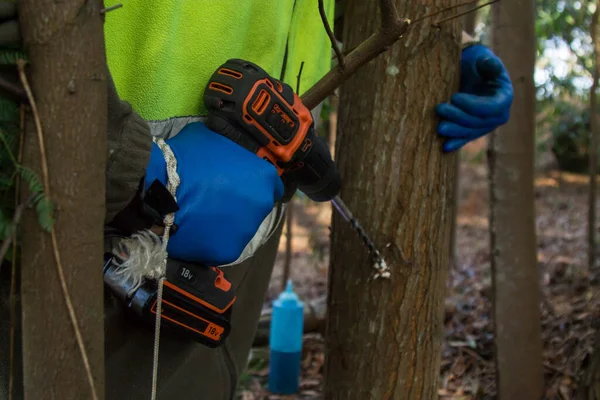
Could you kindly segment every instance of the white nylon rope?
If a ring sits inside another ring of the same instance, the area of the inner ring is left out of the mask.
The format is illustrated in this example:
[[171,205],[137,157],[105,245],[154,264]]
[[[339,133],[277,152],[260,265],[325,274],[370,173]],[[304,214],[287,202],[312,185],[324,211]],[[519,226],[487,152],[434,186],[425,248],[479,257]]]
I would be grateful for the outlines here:
[[[157,390],[158,362],[162,304],[163,284],[166,276],[167,254],[166,250],[169,238],[170,229],[174,222],[174,213],[170,213],[165,216],[164,221],[165,228],[163,233],[162,248],[165,255],[161,265],[157,266],[153,272],[147,277],[158,281],[158,287],[156,307],[155,335],[154,342],[154,347],[153,370],[151,399],[156,400]],[[157,139],[156,137],[152,139],[159,147],[163,154],[166,163],[167,171],[167,188],[175,200],[177,201],[175,193],[180,183],[180,179],[177,170],[177,161],[171,149],[163,139]]]

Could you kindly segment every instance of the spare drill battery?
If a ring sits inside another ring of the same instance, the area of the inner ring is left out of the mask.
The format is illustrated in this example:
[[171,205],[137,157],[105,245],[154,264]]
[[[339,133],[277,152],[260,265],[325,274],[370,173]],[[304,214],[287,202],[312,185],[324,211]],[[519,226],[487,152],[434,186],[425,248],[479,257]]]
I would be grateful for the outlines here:
[[[234,288],[220,269],[173,259],[168,259],[163,291],[161,317],[161,324],[169,329],[212,348],[220,346],[229,334],[231,328],[230,323],[232,307],[236,299]],[[149,323],[155,324],[157,305],[157,281],[147,280],[134,291],[132,282],[124,282],[123,276],[117,273],[118,267],[113,254],[105,253],[104,282],[125,305]]]

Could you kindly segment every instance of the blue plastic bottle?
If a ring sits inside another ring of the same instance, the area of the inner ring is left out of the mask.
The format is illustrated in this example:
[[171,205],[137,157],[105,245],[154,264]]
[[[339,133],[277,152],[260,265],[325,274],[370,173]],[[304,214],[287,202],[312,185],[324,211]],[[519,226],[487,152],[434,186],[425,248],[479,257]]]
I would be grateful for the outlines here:
[[302,347],[303,325],[303,309],[304,305],[293,290],[292,281],[288,279],[286,290],[282,292],[274,303],[270,331],[270,356],[269,389],[272,393],[283,394],[292,394],[298,392]]

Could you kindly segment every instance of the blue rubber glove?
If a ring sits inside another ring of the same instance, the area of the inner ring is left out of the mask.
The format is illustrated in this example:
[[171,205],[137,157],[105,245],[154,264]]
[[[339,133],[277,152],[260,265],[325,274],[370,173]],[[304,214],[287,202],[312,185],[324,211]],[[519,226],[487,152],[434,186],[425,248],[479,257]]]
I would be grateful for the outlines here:
[[513,87],[508,74],[501,60],[486,46],[480,44],[476,44],[463,49],[461,63],[461,79],[460,91],[452,96],[451,103],[443,103],[438,105],[436,112],[442,119],[438,127],[438,133],[446,139],[443,146],[444,152],[451,152],[460,148],[469,142],[477,139],[491,132],[508,121],[513,98]]
[[[189,124],[177,135],[167,140],[177,160],[177,171],[181,180],[176,195],[179,209],[175,214],[176,233],[169,239],[167,250],[170,257],[213,266],[228,264],[236,260],[257,231],[260,225],[272,210],[275,202],[283,198],[284,186],[276,170],[271,164],[226,138],[210,130],[201,122]],[[149,164],[146,171],[145,184],[147,189],[155,179],[166,185],[167,175],[163,153],[153,142]]]

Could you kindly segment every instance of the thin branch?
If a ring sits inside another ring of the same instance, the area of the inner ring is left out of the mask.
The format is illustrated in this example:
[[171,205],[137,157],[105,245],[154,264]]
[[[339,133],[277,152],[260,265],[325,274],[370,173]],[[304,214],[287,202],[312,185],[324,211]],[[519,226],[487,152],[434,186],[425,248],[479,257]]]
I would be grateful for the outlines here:
[[[409,18],[399,19],[393,0],[380,0],[380,9],[382,18],[380,28],[368,38],[347,54],[344,58],[344,69],[339,64],[333,68],[314,85],[301,96],[304,105],[312,110],[326,98],[338,87],[364,65],[386,50],[408,31],[409,27],[413,24]],[[416,21],[420,22],[430,17],[463,5],[472,4],[476,0],[469,0],[468,2],[446,8],[417,19]],[[436,25],[458,17],[499,1],[494,0],[465,12],[437,22]]]
[[30,205],[32,201],[35,196],[32,193],[27,200],[21,204],[16,207],[14,212],[9,234],[7,236],[3,241],[0,247],[0,266],[3,261],[12,243],[16,236],[16,229],[21,220],[24,210]]
[[[13,240],[13,254],[11,274],[10,299],[10,325],[9,346],[10,350],[9,367],[9,400],[13,400],[14,384],[14,353],[15,345],[14,341],[16,320],[16,265],[17,241]],[[22,162],[25,126],[25,106],[21,103],[20,110],[20,131],[18,156],[17,160],[19,164]],[[17,174],[15,186],[15,204],[18,204],[20,195],[20,176]]]
[[[409,19],[396,20],[393,25],[388,25],[385,29],[382,27],[359,45],[345,57],[345,67],[343,70],[338,66],[332,69],[314,85],[301,96],[303,103],[307,108],[312,109],[320,103],[362,66],[376,57],[408,30],[410,23]],[[390,1],[382,0],[382,4],[388,4]]]
[[49,176],[47,164],[47,160],[42,127],[37,106],[34,100],[33,95],[26,76],[25,69],[26,61],[22,59],[18,59],[17,64],[19,75],[30,103],[32,110],[37,131],[40,150],[41,163],[43,178],[43,182],[45,190],[46,196],[50,198]]
[[565,369],[562,369],[558,367],[552,365],[548,362],[544,362],[543,365],[546,369],[564,376],[567,376],[577,381],[580,379],[579,377]]
[[287,207],[286,214],[286,249],[285,256],[284,267],[281,284],[281,291],[285,290],[290,274],[292,258],[293,248],[292,244],[293,236],[292,223],[293,225],[293,213],[294,205],[292,200],[290,200]]
[[100,14],[104,14],[122,7],[124,5],[120,3],[103,9],[100,12]]
[[13,242],[13,256],[11,270],[10,297],[10,317],[9,345],[9,373],[8,396],[8,400],[13,400],[14,384],[14,357],[15,343],[14,338],[15,334],[16,304],[16,264],[17,242],[15,239]]
[[0,88],[6,92],[11,95],[17,100],[22,101],[26,101],[27,97],[26,93],[22,87],[14,83],[7,80],[0,74]]
[[14,155],[11,150],[11,149],[2,129],[0,127],[0,142],[2,142],[15,168],[18,169],[19,165]]
[[[79,327],[79,322],[76,315],[65,279],[56,236],[54,227],[50,232],[53,250],[56,266],[63,295],[73,329],[75,333],[77,342],[85,369],[93,400],[98,400],[97,394],[90,365],[88,356]],[[24,70],[25,64],[24,60],[18,59],[17,64],[19,70],[19,74],[28,97],[32,110],[39,142],[39,146],[46,197],[50,197],[48,168],[44,144],[44,137],[41,123],[36,103],[34,98]]]
[[417,18],[412,21],[414,23],[424,20],[451,10],[465,6],[478,3],[481,0],[469,0],[469,1],[444,8]]
[[437,27],[441,24],[468,14],[473,12],[477,10],[500,1],[501,0],[492,0],[488,2],[472,8],[466,11],[441,20],[436,22],[432,24],[433,26]]
[[338,64],[342,70],[344,68],[344,57],[338,43],[332,30],[328,22],[327,16],[324,7],[324,0],[319,0],[319,10],[322,21],[328,36],[331,42],[332,47],[336,55],[338,60]]
[[297,80],[296,93],[299,93],[300,91],[301,76],[303,71],[304,63],[304,61],[302,61],[300,67],[299,72],[297,76]]

